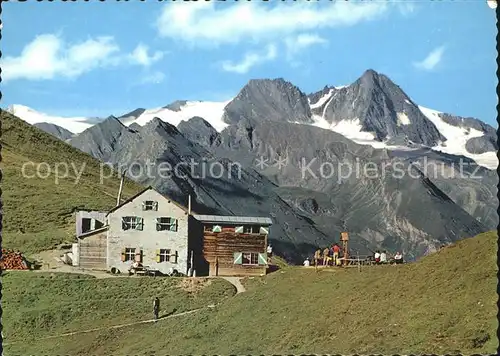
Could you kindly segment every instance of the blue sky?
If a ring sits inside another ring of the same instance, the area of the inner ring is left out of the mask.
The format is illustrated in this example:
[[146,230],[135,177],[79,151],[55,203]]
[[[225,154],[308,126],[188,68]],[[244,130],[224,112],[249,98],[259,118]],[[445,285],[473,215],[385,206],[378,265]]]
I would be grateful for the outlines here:
[[485,1],[416,1],[310,2],[276,2],[178,3],[150,1],[146,2],[54,2],[4,3],[2,17],[2,107],[12,104],[22,104],[52,115],[69,116],[98,116],[119,115],[138,107],[149,108],[164,106],[177,99],[222,101],[232,98],[250,79],[283,77],[307,93],[318,91],[326,85],[348,85],[357,79],[366,69],[371,68],[387,75],[420,105],[463,116],[473,116],[496,126],[496,24],[495,11],[488,7]]

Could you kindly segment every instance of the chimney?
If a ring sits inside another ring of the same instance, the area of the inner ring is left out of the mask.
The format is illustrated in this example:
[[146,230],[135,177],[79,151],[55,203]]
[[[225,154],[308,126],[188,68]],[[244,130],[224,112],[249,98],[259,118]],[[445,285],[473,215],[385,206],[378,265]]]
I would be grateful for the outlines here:
[[117,205],[115,206],[119,206],[121,202],[121,198],[123,186],[124,179],[125,175],[125,171],[123,171],[121,178],[119,190],[117,198]]
[[191,215],[191,195],[188,195],[188,215]]

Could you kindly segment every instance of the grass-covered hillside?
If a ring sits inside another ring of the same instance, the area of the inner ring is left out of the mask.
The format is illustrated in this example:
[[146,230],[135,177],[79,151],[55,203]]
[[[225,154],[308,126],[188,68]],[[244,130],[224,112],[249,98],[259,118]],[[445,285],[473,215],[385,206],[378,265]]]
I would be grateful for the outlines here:
[[[119,188],[120,180],[116,173],[110,178],[105,178],[100,183],[100,162],[95,159],[48,134],[26,123],[20,119],[2,110],[1,115],[2,180],[3,218],[3,247],[19,249],[25,252],[35,252],[51,248],[60,243],[73,241],[75,228],[74,212],[81,209],[108,210],[116,204],[116,198]],[[123,191],[123,199],[131,196],[142,189],[136,184],[126,179]],[[27,176],[35,175],[37,166],[41,163],[40,170],[42,176],[47,174],[47,165],[53,172],[45,179],[37,177],[31,178],[23,177],[22,170],[23,164],[31,162],[35,164],[25,166]],[[76,177],[73,167],[83,172],[80,181],[75,185]],[[61,167],[57,184],[54,169],[58,163]],[[65,172],[62,168],[64,163],[69,167],[68,177],[63,177]],[[109,168],[104,168],[105,177],[109,176]]]
[[[81,279],[63,276],[55,278],[43,277],[34,272],[8,273],[4,278],[3,316],[6,354],[133,355],[188,354],[299,354],[305,353],[370,354],[458,354],[491,354],[496,352],[497,308],[497,234],[487,233],[470,239],[463,240],[415,263],[398,266],[379,266],[347,269],[335,268],[320,270],[284,266],[281,270],[269,275],[244,281],[247,291],[231,297],[233,290],[215,280],[204,291],[181,294],[173,279],[146,279],[114,278],[107,280]],[[150,318],[150,297],[160,292],[166,314],[177,307],[179,311],[211,303],[216,299],[222,302],[214,309],[208,309],[191,314],[162,320],[155,324],[140,324],[119,329],[111,329],[51,338],[65,332],[90,329],[94,326],[122,324],[134,320],[141,320]],[[27,343],[9,343],[20,339],[31,341]]]

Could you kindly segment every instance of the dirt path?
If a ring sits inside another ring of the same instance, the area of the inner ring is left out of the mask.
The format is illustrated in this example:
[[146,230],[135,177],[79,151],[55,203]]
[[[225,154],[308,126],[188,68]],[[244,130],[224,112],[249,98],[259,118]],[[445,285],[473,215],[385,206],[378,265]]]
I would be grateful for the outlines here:
[[[62,337],[75,335],[94,332],[103,330],[116,329],[127,327],[140,324],[153,323],[156,321],[152,319],[150,320],[145,320],[124,324],[103,327],[85,330],[80,330],[78,331],[61,334],[44,337],[38,339],[34,341],[37,341],[51,339]],[[214,304],[204,307],[187,311],[176,314],[166,316],[157,320],[157,322],[161,322],[161,321],[172,318],[190,314],[209,308],[210,309],[215,308]],[[18,340],[11,342],[4,342],[3,345],[15,344],[16,343],[25,342],[25,340]]]
[[229,282],[234,286],[236,287],[237,293],[235,294],[239,294],[242,293],[246,291],[245,287],[242,285],[239,277],[219,277]]

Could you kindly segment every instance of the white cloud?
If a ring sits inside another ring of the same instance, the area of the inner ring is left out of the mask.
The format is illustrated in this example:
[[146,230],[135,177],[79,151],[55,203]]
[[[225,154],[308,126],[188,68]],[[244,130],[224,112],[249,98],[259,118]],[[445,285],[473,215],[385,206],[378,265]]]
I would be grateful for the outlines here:
[[328,43],[327,40],[315,34],[300,34],[296,36],[285,38],[285,43],[287,50],[287,54],[291,55],[306,49],[307,48],[314,45],[324,45]]
[[1,62],[2,70],[2,79],[5,81],[22,78],[26,79],[35,80],[51,79],[60,75],[67,77],[76,77],[95,68],[106,64],[106,62],[111,55],[118,52],[119,50],[112,37],[99,37],[95,39],[89,39],[85,41],[68,47],[58,36],[51,34],[44,34],[36,37],[33,41],[26,45],[18,57],[7,56],[3,58]]
[[154,72],[145,76],[140,80],[140,84],[160,84],[165,78],[165,74],[161,72],[157,71],[159,72]]
[[193,46],[212,46],[220,44],[236,43],[242,40],[261,41],[272,41],[301,32],[308,31],[354,25],[360,22],[375,19],[384,14],[390,6],[386,2],[374,1],[364,2],[340,1],[323,5],[315,3],[303,2],[282,4],[274,6],[270,4],[250,3],[237,3],[230,6],[217,6],[212,2],[171,3],[164,7],[156,23],[160,36],[188,43]]
[[428,54],[426,58],[421,61],[413,63],[416,68],[429,71],[433,70],[441,61],[445,50],[444,46],[442,46],[435,49]]
[[101,67],[108,67],[123,64],[131,64],[147,66],[159,60],[164,55],[160,52],[155,52],[152,56],[148,56],[148,48],[141,44],[130,54],[123,54],[112,36],[103,36],[89,39],[76,43],[68,43],[63,40],[60,35],[50,34],[44,34],[38,36],[31,42],[26,45],[19,56],[9,56],[3,57],[0,63],[2,68],[2,79],[6,81],[18,79],[37,80],[47,80],[59,77],[75,78],[83,74]]
[[139,44],[130,55],[130,58],[134,63],[148,67],[152,64],[162,59],[164,55],[164,52],[158,51],[154,52],[150,57],[148,54],[149,49],[147,45]]
[[271,44],[262,52],[247,52],[244,57],[239,63],[235,63],[231,61],[226,61],[222,63],[222,67],[225,71],[238,73],[242,74],[246,73],[253,67],[264,62],[270,61],[276,58],[277,54],[277,50],[275,45]]

